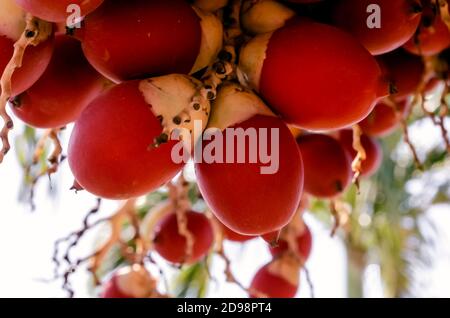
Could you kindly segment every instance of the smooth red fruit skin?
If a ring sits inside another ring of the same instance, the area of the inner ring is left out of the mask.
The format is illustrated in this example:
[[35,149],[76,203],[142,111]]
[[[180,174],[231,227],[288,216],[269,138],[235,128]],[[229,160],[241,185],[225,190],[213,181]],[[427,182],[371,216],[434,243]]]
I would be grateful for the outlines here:
[[[303,263],[307,262],[310,256],[312,248],[312,237],[311,232],[308,226],[305,226],[304,232],[296,238],[297,248],[297,253]],[[288,250],[288,243],[284,240],[279,240],[277,247],[270,247],[270,251],[273,257],[277,257]]]
[[382,70],[385,80],[393,85],[396,91],[396,92],[391,95],[397,100],[403,100],[416,92],[418,87],[422,81],[425,68],[423,61],[420,57],[412,55],[401,49],[378,57],[376,58]]
[[101,298],[105,298],[106,299],[110,298],[114,299],[118,299],[125,298],[123,299],[131,298],[135,298],[122,292],[118,286],[117,281],[117,276],[114,276],[104,285],[102,295],[101,293]]
[[286,26],[274,32],[270,40],[262,70],[260,85],[260,92],[270,106],[291,124],[310,130],[332,130],[346,127],[360,121],[369,114],[379,97],[387,94],[387,86],[381,82],[381,71],[375,60],[366,49],[350,35],[334,27],[306,20],[302,21],[296,20],[291,22]]
[[[383,157],[383,152],[381,147],[377,140],[374,139],[365,135],[361,135],[361,142],[364,149],[365,149],[367,158],[362,163],[362,169],[361,174],[365,177],[369,177],[375,174],[379,169],[382,163]],[[348,154],[352,158],[356,158],[357,153],[353,147],[353,130],[343,130],[339,132],[339,140]]]
[[413,36],[403,47],[411,53],[418,55],[427,56],[431,56],[439,53],[445,49],[450,46],[450,32],[445,24],[438,15],[438,17],[436,17],[432,26],[430,27],[420,27],[418,36]]
[[83,55],[79,41],[64,35],[57,35],[55,42],[55,49],[49,65],[44,73],[34,85],[15,99],[19,104],[12,108],[15,115],[29,125],[39,128],[56,128],[64,126],[76,120],[82,111],[101,91],[103,87],[102,76],[92,68]]
[[[294,298],[298,290],[298,286],[295,286],[281,277],[273,274],[268,269],[269,265],[266,265],[259,270],[256,274],[252,281],[250,288],[251,291],[256,291],[266,297],[271,298]],[[257,298],[260,296],[255,293],[257,295],[249,295],[253,298]]]
[[102,74],[113,81],[118,82],[133,79],[140,79],[149,77],[174,73],[188,74],[193,66],[199,52],[201,39],[201,31],[199,19],[194,11],[185,0],[116,0],[114,1],[107,1],[96,11],[86,18],[84,27],[81,32],[84,53],[92,65]]
[[351,159],[337,140],[327,135],[315,134],[301,136],[297,141],[303,159],[305,175],[305,192],[320,198],[331,198],[343,192],[349,186],[352,177],[351,164]]
[[125,199],[143,195],[156,189],[171,179],[181,170],[182,166],[174,163],[171,158],[171,151],[176,142],[172,141],[157,148],[151,148],[155,138],[162,133],[162,128],[158,120],[152,112],[151,106],[146,103],[142,94],[138,89],[139,81],[132,81],[114,86],[93,100],[77,120],[69,142],[68,157],[70,166],[75,178],[84,189],[98,196],[110,199]]
[[[280,142],[279,147],[279,171],[274,174],[261,174],[260,168],[267,165],[260,162],[253,164],[247,163],[243,164],[233,163],[196,163],[195,168],[199,187],[204,198],[218,219],[225,225],[234,231],[240,234],[257,236],[274,231],[283,227],[290,222],[298,206],[302,194],[303,182],[303,167],[300,154],[295,144],[295,140],[286,125],[279,118],[258,115],[231,128],[253,128],[267,128],[267,132],[270,152],[271,128],[279,129]],[[235,162],[237,162],[237,143],[235,143]],[[226,149],[226,140],[224,136],[224,149]],[[226,150],[224,150],[224,158],[226,155]],[[208,145],[205,141],[204,146]]]
[[[26,50],[23,59],[22,67],[16,69],[12,77],[12,96],[15,96],[21,93],[33,85],[41,76],[43,74],[49,63],[51,58],[54,46],[53,36],[36,46],[29,46]],[[9,38],[0,35],[0,74],[3,74],[3,72],[13,55],[14,49],[14,42]]]
[[[396,129],[397,129],[400,123],[400,118],[396,110],[392,107],[382,102],[377,104],[371,114],[361,122],[359,124],[364,134],[373,137],[384,137],[392,133]],[[405,101],[398,104],[400,115],[404,117],[407,113],[409,109],[409,103]]]
[[28,12],[34,16],[38,17],[43,20],[51,22],[65,22],[69,16],[74,12],[72,11],[67,12],[70,4],[78,5],[81,11],[81,16],[85,16],[93,11],[102,4],[104,0],[16,0],[16,3]]
[[289,247],[288,242],[284,240],[279,240],[278,242],[274,243],[269,246],[269,250],[273,257],[276,257],[287,251],[288,251]]
[[246,242],[255,238],[255,236],[242,235],[238,233],[237,233],[225,226],[226,225],[221,224],[222,228],[222,232],[225,239],[229,241],[240,243],[242,243]]
[[198,262],[207,255],[212,246],[214,238],[213,228],[208,218],[203,214],[190,211],[186,215],[188,221],[187,226],[194,238],[194,243],[191,256],[186,259],[186,238],[179,233],[178,226],[177,217],[175,213],[170,214],[160,221],[155,230],[154,246],[156,251],[161,257],[170,262],[176,264],[192,264]]
[[81,11],[82,18],[96,9],[102,4],[104,0],[33,0],[16,0],[17,4],[33,15],[43,20],[51,22],[65,22],[67,19],[73,12],[72,10],[67,13],[69,5],[73,4],[78,5]]
[[[337,1],[333,13],[334,22],[339,26],[353,35],[374,55],[380,55],[394,50],[400,47],[408,41],[414,34],[420,22],[421,14],[414,12],[414,1],[408,0],[344,0],[342,1]],[[378,5],[381,11],[381,28],[369,28],[367,25],[367,20],[371,14],[366,11],[370,5]]]
[[298,252],[303,262],[307,262],[311,254],[312,246],[312,237],[310,229],[306,226],[305,228],[305,232],[297,239],[298,248]]

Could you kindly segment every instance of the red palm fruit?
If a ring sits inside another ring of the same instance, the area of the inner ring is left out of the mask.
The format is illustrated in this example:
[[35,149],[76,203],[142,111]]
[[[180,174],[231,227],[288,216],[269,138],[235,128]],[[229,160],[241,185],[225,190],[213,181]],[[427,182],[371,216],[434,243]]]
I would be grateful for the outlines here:
[[[257,115],[245,121],[229,128],[256,129],[269,129],[268,140],[272,139],[270,129],[279,129],[279,170],[274,174],[261,174],[260,167],[267,166],[260,161],[254,164],[250,163],[237,164],[237,143],[235,143],[235,163],[196,163],[196,172],[200,189],[206,201],[218,219],[229,228],[238,233],[246,235],[259,235],[270,232],[283,227],[289,222],[293,215],[299,202],[302,190],[303,176],[302,162],[298,150],[293,147],[296,143],[289,130],[282,121],[274,117]],[[224,150],[226,147],[226,138],[224,138]],[[207,147],[209,143],[205,143],[204,147]],[[250,150],[247,145],[246,151]]]
[[[156,110],[162,108],[168,112],[173,111],[174,107],[188,107],[190,102],[190,96],[195,94],[196,90],[194,80],[185,76],[172,75],[143,81],[133,81],[120,84],[111,88],[92,101],[77,120],[69,142],[68,158],[70,166],[74,176],[81,186],[89,192],[105,198],[116,199],[123,199],[143,195],[156,189],[173,178],[182,169],[183,164],[174,163],[171,153],[177,142],[172,140],[157,147],[152,146],[156,139],[160,137],[163,130]],[[159,86],[154,90],[154,82]]]
[[352,176],[351,163],[351,159],[339,142],[330,136],[318,134],[313,134],[300,137],[297,141],[304,162],[305,180],[304,188],[307,193],[320,198],[331,198],[343,192],[350,184]]
[[192,8],[186,0],[117,0],[107,1],[96,11],[85,19],[84,27],[78,31],[78,36],[82,39],[83,49],[88,60],[103,75],[115,82],[137,79],[174,73],[180,73],[187,74],[205,67],[214,59],[222,44],[222,25],[214,14],[205,14]]
[[[411,0],[344,0],[342,1],[337,1],[333,13],[333,18],[336,24],[353,35],[374,55],[380,55],[394,50],[400,47],[404,44],[413,36],[419,25],[421,16],[421,6],[419,1]],[[378,21],[369,20],[371,14],[378,14],[380,24],[372,27],[367,23],[373,23]],[[378,7],[368,12],[374,6]]]
[[[301,259],[302,263],[306,263],[308,261],[312,248],[312,236],[309,227],[305,225],[304,229],[302,233],[296,236],[295,241],[296,245],[296,249],[295,251],[300,259]],[[270,247],[270,251],[273,256],[276,257],[280,256],[284,252],[288,251],[289,247],[288,242],[282,239],[278,242],[278,246]]]
[[[283,229],[279,229],[279,230],[268,233],[261,235],[261,238],[272,246],[276,246],[277,245],[280,238],[281,232],[282,234]],[[305,193],[303,193],[299,206],[296,213],[300,218],[305,212],[307,208],[308,209],[310,203],[310,199],[308,195]]]
[[255,236],[242,235],[233,231],[226,226],[222,224],[221,223],[221,227],[224,238],[225,239],[229,241],[241,243],[246,242],[255,238]]
[[147,298],[153,293],[156,288],[156,282],[150,275],[146,269],[141,266],[136,265],[132,266],[129,266],[122,268],[115,272],[108,282],[103,286],[103,290],[101,294],[101,298]]
[[412,55],[402,50],[399,50],[377,57],[377,59],[383,72],[384,77],[387,82],[391,83],[392,95],[396,100],[403,100],[407,97],[416,92],[424,76],[425,66],[422,59],[420,57]]
[[[369,177],[376,173],[380,167],[382,163],[383,157],[383,152],[381,147],[377,140],[362,134],[361,139],[361,143],[366,153],[366,159],[362,163],[362,167],[361,174],[365,177]],[[353,147],[353,130],[341,130],[338,135],[339,140],[351,158],[356,158],[357,153]]]
[[402,102],[398,103],[398,110],[394,109],[394,107],[381,102],[378,104],[376,106],[369,116],[359,123],[362,130],[367,136],[376,137],[383,137],[388,135],[394,131],[400,124],[401,116],[406,116],[410,108],[410,104],[407,100]]
[[193,246],[190,255],[187,255],[188,249],[186,237],[180,234],[176,213],[172,213],[163,218],[156,226],[153,243],[154,242],[155,251],[163,258],[168,261],[175,264],[191,264],[199,261],[207,255],[212,246],[214,238],[213,228],[208,218],[203,214],[190,211],[186,213],[188,231],[193,235]]
[[[33,85],[43,73],[49,64],[53,49],[53,37],[51,34],[48,39],[40,43],[36,46],[29,46],[26,50],[23,59],[21,67],[16,69],[12,77],[12,96],[18,95]],[[14,0],[2,0],[0,4],[0,74],[3,74],[5,68],[13,56],[14,48],[14,43],[18,40],[25,29],[25,12],[15,4]]]
[[[199,187],[203,197],[217,218],[230,229],[240,234],[257,236],[277,230],[288,224],[294,215],[302,195],[303,181],[303,167],[300,154],[295,144],[295,140],[287,126],[278,118],[274,116],[264,103],[254,93],[235,84],[230,83],[222,87],[218,94],[213,107],[209,124],[210,129],[205,132],[206,141],[197,145],[196,152],[200,151],[205,155],[202,159],[196,155],[195,169]],[[210,155],[216,152],[216,156]]]
[[100,93],[103,88],[103,77],[93,69],[84,57],[80,44],[77,40],[63,35],[56,36],[55,46],[55,50],[49,65],[44,73],[41,77],[33,86],[23,93],[15,98],[13,102],[13,110],[16,116],[29,125],[40,128],[56,128],[64,126],[76,120],[82,111],[94,97]]
[[275,231],[261,235],[261,238],[272,246],[276,246],[279,242],[280,237],[281,233],[282,230],[279,230]]
[[261,268],[256,274],[253,279],[250,286],[250,296],[253,298],[294,298],[299,288],[299,268],[295,264],[285,263],[285,260],[281,259],[277,259]]
[[289,245],[287,241],[280,239],[277,243],[269,246],[269,249],[273,257],[275,257],[289,250]]
[[428,12],[423,15],[421,24],[417,32],[403,47],[411,53],[424,56],[431,56],[439,53],[450,46],[450,32],[440,16],[435,16],[435,12]]
[[69,16],[74,12],[72,5],[76,5],[80,10],[80,18],[90,13],[102,4],[104,0],[56,0],[58,1],[50,0],[15,0],[18,4],[28,12],[30,12],[32,15],[44,20],[52,22],[62,22],[66,21]]
[[370,113],[379,97],[385,96],[388,92],[387,85],[382,80],[381,71],[376,61],[367,50],[350,35],[340,29],[308,20],[292,19],[282,28],[270,33],[256,36],[241,50],[239,66],[241,82],[258,91],[275,112],[279,113],[287,122],[308,130],[333,130],[349,126],[363,119]]

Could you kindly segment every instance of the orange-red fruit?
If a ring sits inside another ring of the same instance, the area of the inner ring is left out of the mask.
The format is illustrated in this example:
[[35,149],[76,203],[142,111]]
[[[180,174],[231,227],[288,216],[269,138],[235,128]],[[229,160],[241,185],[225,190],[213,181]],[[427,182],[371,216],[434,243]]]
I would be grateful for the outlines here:
[[[262,129],[267,129],[267,145],[268,153],[274,155],[275,150],[271,150],[272,129],[278,130],[280,139],[276,140],[279,149],[278,170],[273,174],[261,174],[261,168],[270,166],[259,158],[256,163],[250,163],[249,156],[250,147],[247,140],[245,149],[237,149],[238,142],[234,142],[234,163],[196,163],[195,167],[199,187],[204,198],[218,219],[225,225],[234,231],[240,234],[257,236],[280,229],[289,223],[297,208],[302,194],[303,180],[303,167],[301,157],[294,139],[286,125],[279,118],[258,115],[230,128],[254,129],[258,132]],[[223,130],[223,158],[227,157],[227,143],[226,132]],[[238,163],[237,154],[244,150],[246,154],[246,163]],[[263,143],[262,138],[258,138],[258,143]],[[205,142],[203,146],[203,150],[209,143]],[[274,156],[272,162],[276,163]]]
[[82,111],[93,98],[100,93],[103,87],[102,76],[93,69],[84,57],[82,52],[80,43],[75,39],[62,35],[58,35],[55,41],[55,49],[49,65],[44,73],[36,83],[30,88],[19,96],[14,99],[14,105],[13,110],[16,116],[29,125],[40,128],[56,128],[64,126],[76,120]]
[[[374,55],[380,55],[394,50],[400,47],[408,41],[414,34],[420,22],[421,10],[419,1],[409,0],[344,0],[342,1],[337,1],[333,11],[333,19],[336,24],[353,35]],[[368,23],[373,23],[377,21],[373,18],[377,14],[380,23],[380,27],[374,26],[369,28]],[[373,5],[378,6],[374,12]]]
[[291,298],[295,297],[299,286],[296,286],[289,282],[285,279],[269,271],[270,263],[260,269],[256,274],[251,283],[250,290],[252,298],[264,297],[273,298]]
[[132,266],[128,266],[118,269],[113,275],[102,287],[101,298],[147,298],[156,291],[156,282],[145,268],[139,265],[134,265]]
[[180,233],[176,214],[174,213],[168,215],[160,221],[155,230],[154,243],[155,250],[161,257],[170,262],[176,264],[182,264],[186,263],[191,264],[199,261],[207,255],[212,246],[214,238],[213,228],[208,218],[203,214],[191,211],[186,213],[188,231],[193,235],[193,246],[191,255],[187,255],[187,239]]
[[428,22],[425,22],[425,15],[422,20],[422,24],[419,29],[417,34],[410,39],[403,47],[411,53],[424,56],[431,56],[439,53],[450,46],[450,32],[445,24],[442,20],[440,16],[435,17],[431,25],[427,25]]
[[74,11],[73,8],[68,6],[72,5],[77,5],[80,10],[81,17],[85,16],[93,11],[102,4],[104,0],[35,0],[15,0],[19,5],[34,16],[39,17],[40,19],[52,22],[65,22],[69,16],[78,11]]
[[290,123],[309,130],[332,130],[346,127],[360,121],[369,114],[378,98],[387,94],[387,86],[381,82],[381,71],[375,60],[367,50],[350,35],[337,28],[307,20],[295,20],[275,32],[270,38],[262,70],[259,91],[271,107]]
[[161,124],[151,110],[151,105],[147,104],[139,88],[139,81],[132,81],[114,86],[93,100],[77,120],[69,142],[68,157],[69,163],[74,176],[80,185],[89,192],[104,198],[115,199],[125,199],[142,195],[154,190],[173,178],[183,166],[172,162],[171,151],[176,142],[172,141],[157,148],[151,147],[155,140],[162,132]]
[[352,176],[351,163],[351,159],[339,142],[330,136],[319,134],[313,134],[300,137],[297,141],[303,159],[305,175],[305,182],[304,187],[306,192],[314,196],[321,198],[331,198],[343,192],[350,184]]
[[376,106],[369,116],[359,123],[362,130],[366,135],[374,137],[383,137],[388,135],[394,131],[398,127],[400,123],[401,117],[406,115],[409,109],[409,102],[404,101],[397,104],[398,110],[393,107],[382,102],[376,105]]
[[255,236],[242,235],[233,231],[226,226],[222,224],[221,223],[222,228],[222,232],[225,239],[229,241],[240,243],[246,242],[255,238]]
[[113,1],[107,1],[97,10],[85,19],[84,26],[80,31],[83,45],[83,50],[90,63],[103,75],[115,82],[144,78],[175,73],[187,74],[193,67],[200,50],[201,34],[200,20],[187,1],[183,0],[117,0]]
[[[304,232],[298,235],[295,240],[297,250],[295,251],[300,258],[303,263],[307,262],[310,256],[312,248],[312,236],[309,227],[305,225]],[[280,240],[276,246],[270,247],[270,251],[273,256],[276,257],[287,251],[289,248],[288,242],[285,240]]]
[[[42,76],[50,61],[52,54],[54,45],[53,36],[36,46],[31,46],[26,49],[23,59],[22,67],[16,69],[12,77],[12,96],[15,96],[21,93],[30,87]],[[0,34],[0,74],[3,74],[3,72],[13,55],[14,49],[14,41]]]
[[265,241],[271,245],[275,245],[278,243],[281,233],[282,230],[279,230],[275,231],[261,235],[261,238]]
[[[366,153],[366,159],[362,163],[362,167],[361,174],[366,177],[369,177],[376,173],[380,167],[382,163],[383,155],[382,149],[378,141],[373,138],[369,137],[365,135],[361,135],[361,143]],[[353,130],[343,130],[339,132],[339,140],[351,158],[356,158],[357,153],[353,147]]]
[[[278,243],[281,233],[282,229],[279,229],[279,230],[268,233],[261,235],[261,238],[272,246],[276,245]],[[301,217],[305,212],[308,208],[310,203],[310,199],[308,195],[305,193],[303,193],[297,212],[298,216]]]
[[422,58],[410,54],[402,49],[377,57],[377,59],[382,69],[385,81],[391,83],[391,89],[395,89],[391,93],[396,100],[403,100],[410,95],[415,93],[423,78],[425,67]]
[[118,279],[120,278],[115,275],[103,286],[103,291],[101,295],[101,298],[119,299],[124,298],[124,299],[129,298],[135,298],[131,295],[127,294],[127,292],[122,290],[119,286]]

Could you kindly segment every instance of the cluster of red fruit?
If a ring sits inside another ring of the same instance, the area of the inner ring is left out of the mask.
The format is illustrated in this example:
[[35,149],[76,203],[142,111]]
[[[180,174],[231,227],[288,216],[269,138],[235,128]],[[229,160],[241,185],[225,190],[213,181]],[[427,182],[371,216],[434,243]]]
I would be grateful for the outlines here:
[[[351,183],[353,171],[368,177],[377,171],[382,161],[382,150],[376,138],[390,134],[410,112],[412,97],[435,81],[446,81],[447,71],[444,50],[450,46],[447,4],[431,0],[320,0],[259,1],[113,0],[1,0],[0,5],[0,71],[6,68],[26,24],[27,12],[38,18],[52,23],[53,31],[34,46],[27,48],[21,67],[14,72],[11,83],[11,108],[15,115],[29,125],[40,128],[59,128],[75,121],[68,151],[69,164],[78,184],[91,193],[107,199],[128,199],[152,192],[169,181],[183,169],[183,165],[172,162],[171,152],[177,143],[169,138],[175,128],[193,129],[193,120],[203,120],[204,128],[277,128],[279,132],[279,171],[271,175],[262,175],[259,170],[265,163],[196,163],[196,175],[203,198],[223,227],[224,234],[229,240],[244,241],[257,236],[273,237],[281,235],[278,248],[271,249],[275,260],[258,272],[249,291],[255,296],[293,297],[298,289],[298,271],[308,257],[311,246],[311,234],[298,214],[301,198],[310,195],[320,198],[333,198],[343,193]],[[155,230],[154,242],[156,251],[171,263],[193,263],[204,257],[213,244],[214,238],[211,221],[201,213],[187,212],[187,228],[194,238],[191,256],[186,260],[186,238],[179,233],[179,223],[174,212],[161,220]],[[84,19],[81,27],[66,30],[67,6],[77,4]],[[104,296],[118,296],[122,280],[116,276]],[[133,268],[122,275],[142,276],[142,268]],[[148,290],[135,285],[132,295],[140,295]],[[302,132],[294,137],[289,127],[301,128]],[[360,166],[352,166],[352,160],[360,155]],[[349,130],[354,125],[359,125],[359,135]],[[237,4],[239,12],[232,16]]]

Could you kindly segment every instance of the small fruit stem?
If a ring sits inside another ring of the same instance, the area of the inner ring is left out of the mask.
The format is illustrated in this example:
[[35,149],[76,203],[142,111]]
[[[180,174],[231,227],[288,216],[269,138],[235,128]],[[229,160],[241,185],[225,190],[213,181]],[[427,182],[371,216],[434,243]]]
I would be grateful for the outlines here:
[[366,152],[363,146],[361,141],[362,133],[361,127],[358,125],[354,125],[353,128],[353,147],[357,154],[353,162],[352,163],[352,170],[354,174],[353,182],[357,187],[359,193],[359,180],[362,170],[362,163],[366,160],[367,156]]
[[445,122],[448,117],[449,113],[449,108],[446,102],[445,98],[448,93],[449,89],[447,83],[443,94],[441,100],[441,105],[440,105],[437,123],[441,130],[441,132],[445,145],[447,151],[450,155],[450,141],[447,126],[446,128]]
[[[418,170],[423,170],[424,168],[418,155],[417,149],[412,142],[410,138],[408,122],[413,110],[413,107],[411,107],[406,115],[402,113],[395,100],[393,99],[386,99],[386,103],[390,106],[395,110],[402,129],[403,137],[404,141],[409,147],[411,152],[416,166]],[[424,104],[423,91],[425,86],[420,85],[422,86],[418,88],[418,92],[416,95],[416,99],[419,99],[419,103],[424,110]],[[433,121],[434,123],[434,118]]]
[[342,201],[339,199],[334,199],[330,201],[330,207],[331,213],[334,219],[334,225],[331,232],[330,236],[333,237],[336,235],[338,229],[342,227],[347,224],[349,219],[349,215],[351,214],[351,208]]
[[[450,153],[450,141],[447,129],[445,123],[446,117],[448,116],[449,108],[447,104],[446,98],[449,93],[449,88],[448,81],[444,79],[445,86],[440,99],[440,105],[438,111],[438,115],[435,115],[435,113],[427,109],[425,103],[425,95],[426,85],[428,81],[436,72],[440,73],[439,67],[435,70],[435,65],[440,65],[434,58],[424,57],[424,62],[426,69],[423,79],[417,90],[416,98],[418,103],[419,103],[424,114],[428,116],[433,123],[440,128],[442,137],[444,141],[447,153]],[[448,72],[447,66],[444,72]],[[447,13],[449,19],[450,21],[450,14]],[[448,9],[448,5],[446,4],[445,8]]]
[[226,256],[223,245],[223,240],[218,244],[220,244],[220,248],[216,251],[216,254],[222,258],[225,264],[225,268],[224,270],[226,277],[227,282],[232,283],[236,285],[244,291],[246,292],[250,292],[249,289],[244,287],[236,278],[232,272],[231,267],[231,263],[230,259]]
[[[97,199],[97,205],[89,212],[85,218],[81,229],[73,232],[67,236],[56,241],[54,247],[53,261],[55,264],[54,279],[63,279],[63,289],[67,291],[70,297],[74,297],[74,293],[71,287],[70,280],[71,275],[76,272],[80,265],[90,262],[89,270],[93,276],[95,285],[99,285],[101,283],[97,273],[108,254],[115,245],[124,246],[121,236],[124,222],[128,220],[132,225],[137,219],[135,206],[138,199],[134,198],[124,202],[122,206],[111,216],[106,218],[101,218],[94,222],[90,222],[91,217],[99,212],[101,199]],[[81,240],[88,231],[108,222],[111,228],[111,233],[105,243],[96,251],[92,254],[78,259],[72,259],[70,255],[71,251],[76,248]],[[131,264],[142,263],[135,260],[137,259],[141,260],[140,256],[135,253],[129,258]],[[67,248],[61,258],[59,258],[59,249],[62,244],[66,244]],[[66,269],[60,275],[60,268],[63,261],[67,264]],[[128,257],[130,253],[127,251],[120,250],[125,253],[124,257]],[[147,251],[142,251],[143,256]]]
[[215,241],[215,245],[214,249],[216,254],[222,258],[225,264],[224,272],[226,277],[226,282],[232,283],[236,285],[244,291],[251,294],[251,291],[243,286],[236,278],[233,273],[231,269],[231,262],[225,253],[224,248],[224,236],[221,224],[219,222],[213,215],[213,213],[208,209],[205,213],[209,218],[213,226],[214,232]]
[[420,95],[420,104],[423,112],[429,117],[433,124],[439,128],[441,132],[442,138],[444,142],[445,146],[447,152],[450,153],[450,141],[447,127],[446,126],[446,119],[449,113],[449,109],[447,104],[446,97],[449,92],[449,87],[446,81],[445,84],[445,88],[441,96],[440,101],[440,105],[437,110],[438,112],[437,116],[434,112],[429,111],[425,106],[425,99],[422,92]]
[[193,235],[189,230],[188,225],[187,213],[191,208],[191,206],[188,194],[189,190],[189,184],[184,177],[182,173],[176,183],[168,182],[169,192],[169,197],[174,207],[177,218],[178,226],[178,233],[186,239],[185,261],[189,260],[192,256],[195,239]]
[[[32,165],[38,164],[41,157],[44,151],[46,146],[46,142],[50,139],[53,144],[53,150],[48,159],[49,165],[42,171],[38,175],[33,177],[31,181],[30,190],[30,202],[32,211],[36,210],[35,209],[34,198],[34,194],[35,188],[38,182],[43,176],[47,175],[50,179],[53,174],[57,173],[60,164],[62,160],[62,152],[63,150],[59,139],[58,134],[62,129],[51,129],[47,130],[38,142],[33,156]],[[31,166],[27,168],[27,175],[31,169]]]
[[130,199],[125,202],[120,209],[115,212],[114,215],[106,219],[98,221],[94,225],[106,222],[110,224],[111,229],[111,233],[107,241],[92,255],[87,258],[91,263],[89,270],[92,274],[94,278],[94,283],[99,286],[100,281],[97,275],[97,272],[108,253],[113,247],[116,243],[120,243],[121,239],[122,227],[125,220],[129,219],[130,215],[135,214],[135,209],[136,199]]
[[[83,228],[80,230],[74,232],[64,238],[58,239],[54,244],[54,250],[52,260],[54,264],[54,280],[63,279],[63,289],[68,292],[70,298],[74,296],[74,292],[71,287],[70,281],[70,277],[74,272],[76,270],[77,264],[81,264],[81,261],[72,261],[70,254],[71,250],[77,246],[84,233],[88,231],[92,227],[89,223],[91,217],[99,212],[101,204],[101,199],[97,199],[97,202],[94,208],[90,210],[83,220]],[[59,255],[60,253],[60,247],[64,242],[68,246],[60,261]],[[62,274],[59,273],[62,265],[62,262],[66,262],[69,268]]]
[[12,97],[12,77],[16,69],[21,67],[26,49],[29,45],[36,46],[49,37],[52,31],[52,24],[40,20],[27,13],[26,20],[26,27],[21,36],[14,45],[14,50],[13,55],[5,68],[0,80],[0,116],[2,119],[4,124],[2,129],[0,132],[0,136],[2,143],[2,148],[0,151],[0,163],[2,163],[6,154],[10,151],[9,132],[13,129],[14,125],[12,119],[7,113],[6,108],[8,101]]
[[73,183],[72,187],[69,189],[75,191],[75,193],[77,193],[84,190],[84,188],[77,182],[79,181],[74,180]]
[[408,124],[406,119],[402,117],[401,121],[401,125],[403,133],[404,141],[407,144],[411,151],[416,167],[420,170],[424,170],[424,168],[418,155],[417,149],[416,148],[412,142],[410,138],[409,129]]
[[310,291],[311,298],[315,298],[315,292],[314,283],[313,283],[311,275],[309,269],[305,266],[303,266],[303,270],[305,274],[306,279],[309,287]]

